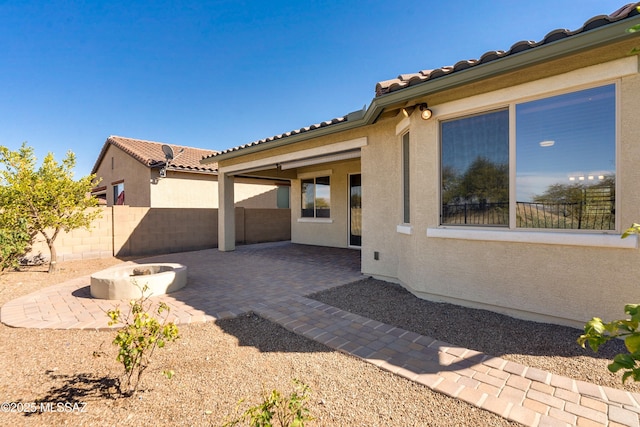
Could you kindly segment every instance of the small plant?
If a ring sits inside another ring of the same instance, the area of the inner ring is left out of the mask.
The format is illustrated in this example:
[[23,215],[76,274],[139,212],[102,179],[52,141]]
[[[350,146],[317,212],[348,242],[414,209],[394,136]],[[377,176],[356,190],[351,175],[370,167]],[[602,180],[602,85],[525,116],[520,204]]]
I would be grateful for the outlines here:
[[[614,338],[624,338],[624,342],[628,353],[621,353],[616,355],[612,363],[608,365],[608,369],[615,373],[623,369],[623,374],[622,379],[623,383],[630,377],[635,381],[640,381],[640,332],[638,329],[640,325],[640,304],[627,304],[624,308],[625,313],[629,315],[630,319],[616,320],[604,324],[602,319],[595,317],[585,324],[584,330],[584,334],[579,337],[577,341],[584,349],[587,342],[591,349],[595,352],[604,344]],[[625,238],[632,234],[640,234],[640,224],[635,223],[623,233],[622,238]]]
[[224,424],[223,427],[229,427],[236,426],[242,422],[247,422],[250,427],[303,427],[305,422],[313,420],[306,405],[308,399],[309,387],[298,380],[294,379],[295,390],[285,397],[276,389],[272,390],[270,394],[265,393],[263,402],[249,408],[238,418]]
[[[139,299],[130,301],[130,312],[123,318],[119,307],[106,312],[110,319],[109,326],[120,323],[124,324],[118,331],[113,343],[120,348],[116,360],[124,365],[124,380],[120,382],[120,392],[125,396],[132,396],[136,394],[142,375],[149,365],[153,354],[156,348],[163,348],[166,342],[172,342],[179,338],[178,328],[174,323],[167,321],[170,309],[164,302],[160,303],[156,310],[159,320],[151,315],[148,311],[150,307],[148,300],[149,296],[145,295],[148,290],[148,285],[141,288],[141,295]],[[171,370],[166,370],[162,372],[169,380],[175,373]],[[139,286],[134,280],[134,285]]]

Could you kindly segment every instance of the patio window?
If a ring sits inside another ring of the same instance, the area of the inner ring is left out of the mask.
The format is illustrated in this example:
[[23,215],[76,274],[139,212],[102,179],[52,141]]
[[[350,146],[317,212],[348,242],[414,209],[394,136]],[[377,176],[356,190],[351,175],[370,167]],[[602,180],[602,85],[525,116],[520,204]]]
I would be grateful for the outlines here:
[[308,218],[330,218],[330,176],[321,176],[323,177],[318,177],[301,180],[302,192],[302,203],[301,216]]
[[[603,86],[511,105],[504,109],[442,122],[441,129],[441,225],[476,225],[534,229],[615,230],[616,123],[615,112],[615,84]],[[510,150],[516,151],[510,161]]]

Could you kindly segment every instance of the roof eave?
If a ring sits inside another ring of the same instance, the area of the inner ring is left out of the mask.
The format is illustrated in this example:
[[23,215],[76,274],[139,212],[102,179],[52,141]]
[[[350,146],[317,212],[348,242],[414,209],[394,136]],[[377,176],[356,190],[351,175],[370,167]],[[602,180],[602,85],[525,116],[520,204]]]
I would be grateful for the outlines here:
[[357,128],[367,124],[367,115],[368,111],[361,110],[347,115],[348,119],[346,121],[293,135],[268,142],[255,145],[205,158],[200,161],[201,164],[206,164],[213,163],[241,156],[291,144],[323,136],[345,131]]
[[640,22],[640,15],[634,18],[622,20],[608,25],[527,50],[506,56],[498,59],[447,75],[420,83],[377,97],[372,103],[371,108],[383,108],[401,102],[435,93],[494,77],[562,57],[578,53],[598,47],[639,36],[639,33],[626,33],[626,29]]
[[414,99],[507,73],[552,60],[623,40],[638,37],[639,33],[627,33],[625,29],[640,23],[640,15],[630,19],[626,19],[540,46],[504,57],[444,76],[423,82],[374,98],[368,109],[363,114],[355,114],[355,117],[344,122],[294,135],[264,144],[260,144],[221,154],[201,160],[201,165],[234,158],[323,136],[354,129],[374,123],[387,107]]

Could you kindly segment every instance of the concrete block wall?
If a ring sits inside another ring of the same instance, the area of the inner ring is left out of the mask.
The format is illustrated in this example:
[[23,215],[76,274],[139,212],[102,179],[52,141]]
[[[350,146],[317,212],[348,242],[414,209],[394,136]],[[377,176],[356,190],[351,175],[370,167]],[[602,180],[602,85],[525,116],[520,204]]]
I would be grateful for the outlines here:
[[[58,261],[102,258],[114,256],[137,256],[205,249],[217,247],[218,241],[217,229],[218,209],[158,208],[134,207],[126,206],[98,207],[102,212],[101,216],[93,222],[90,230],[78,229],[67,232],[60,232],[55,243]],[[291,240],[290,209],[248,209],[239,207],[235,209],[237,243],[253,243],[271,241]],[[43,237],[39,235],[28,257],[32,257],[41,254],[45,259],[49,259],[49,250]]]
[[[244,209],[244,238],[243,243],[257,243],[282,240],[291,240],[291,213],[290,209]],[[239,208],[235,208],[237,213]]]

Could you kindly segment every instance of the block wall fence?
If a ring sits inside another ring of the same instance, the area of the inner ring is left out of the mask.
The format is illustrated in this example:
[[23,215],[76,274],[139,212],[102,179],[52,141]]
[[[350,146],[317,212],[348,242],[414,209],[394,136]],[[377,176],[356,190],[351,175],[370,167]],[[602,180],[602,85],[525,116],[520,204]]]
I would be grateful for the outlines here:
[[[115,256],[139,256],[214,248],[218,245],[218,209],[154,208],[120,206],[95,208],[102,211],[101,217],[93,221],[90,231],[83,228],[60,233],[56,240],[57,261],[103,258]],[[235,207],[236,229],[236,243],[243,244],[291,240],[291,209],[255,209]],[[43,237],[39,234],[29,256],[41,254],[45,259],[49,259],[49,251]]]

